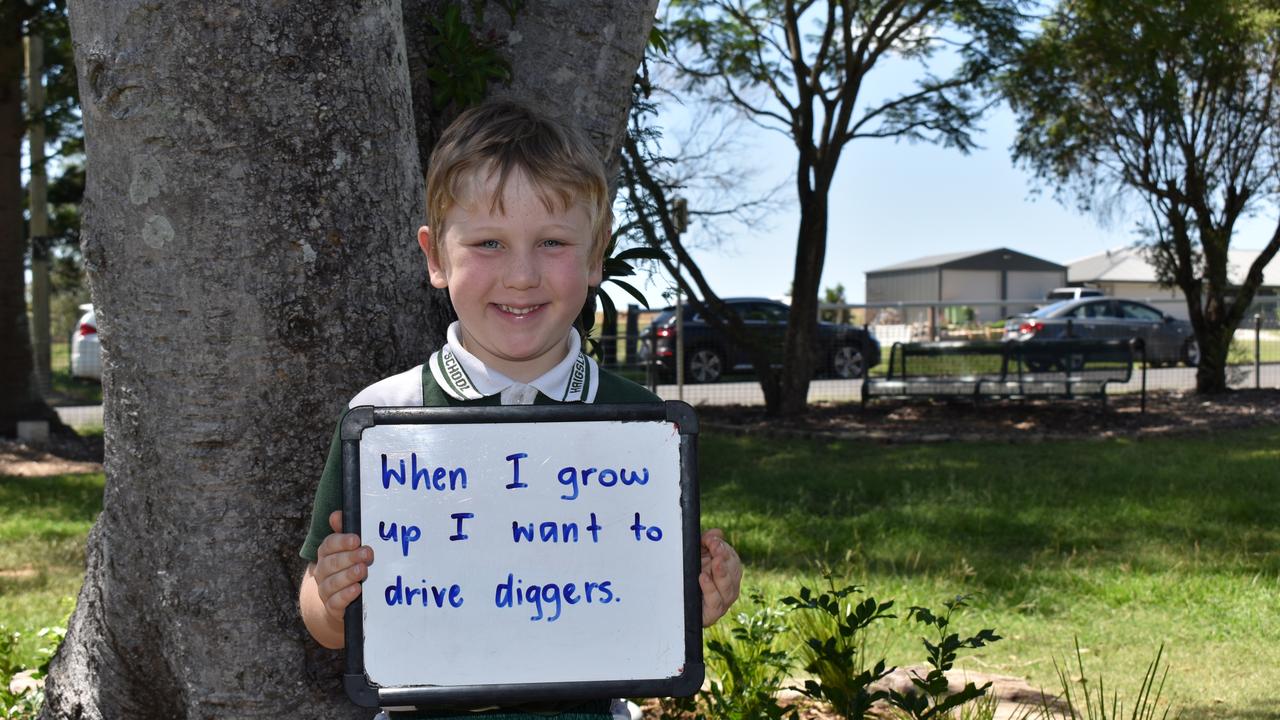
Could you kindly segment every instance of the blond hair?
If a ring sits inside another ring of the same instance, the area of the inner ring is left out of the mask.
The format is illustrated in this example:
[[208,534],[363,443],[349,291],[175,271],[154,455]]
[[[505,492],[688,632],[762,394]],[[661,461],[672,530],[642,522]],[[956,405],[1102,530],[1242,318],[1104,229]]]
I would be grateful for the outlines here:
[[558,122],[528,107],[509,101],[491,101],[465,111],[445,130],[432,153],[426,179],[427,219],[436,248],[444,235],[444,219],[450,207],[477,199],[469,196],[479,181],[496,176],[491,208],[505,213],[502,201],[505,185],[513,169],[523,171],[548,211],[566,211],[580,202],[588,213],[592,234],[592,262],[600,261],[611,234],[612,215],[608,188],[603,165],[590,142],[577,129]]

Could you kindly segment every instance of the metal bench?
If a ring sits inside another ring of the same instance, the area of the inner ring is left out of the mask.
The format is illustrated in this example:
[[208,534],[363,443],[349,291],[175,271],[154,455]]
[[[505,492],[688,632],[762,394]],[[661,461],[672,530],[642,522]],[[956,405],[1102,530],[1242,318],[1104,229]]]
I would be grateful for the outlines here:
[[1069,398],[1097,396],[1105,406],[1108,385],[1128,383],[1132,379],[1136,360],[1142,372],[1141,405],[1145,411],[1145,364],[1139,361],[1142,352],[1141,341],[1065,339],[1017,342],[942,342],[896,343],[892,346],[886,376],[865,379],[862,386],[863,407],[873,398],[964,398],[979,402],[985,398]]

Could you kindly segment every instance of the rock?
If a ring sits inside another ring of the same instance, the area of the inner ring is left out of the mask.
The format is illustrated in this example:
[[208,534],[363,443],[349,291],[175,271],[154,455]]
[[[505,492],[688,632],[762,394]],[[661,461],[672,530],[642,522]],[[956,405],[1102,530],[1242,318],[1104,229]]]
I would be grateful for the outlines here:
[[44,679],[33,677],[37,671],[34,669],[30,669],[14,674],[10,680],[9,685],[9,691],[12,695],[19,696],[28,692],[41,689],[44,685]]
[[[1022,678],[984,673],[968,670],[951,670],[946,673],[949,685],[949,692],[958,692],[969,682],[978,687],[991,683],[988,693],[997,698],[999,704],[993,720],[1016,720],[1031,707],[1036,711],[1031,717],[1040,720],[1039,709],[1047,704],[1050,710],[1055,713],[1050,720],[1059,717],[1067,707],[1055,696],[1049,695],[1038,688],[1033,687]],[[927,666],[919,665],[903,668],[897,668],[873,687],[909,695],[919,692],[911,680],[912,676],[924,678],[930,670]],[[896,717],[886,708],[886,717]]]

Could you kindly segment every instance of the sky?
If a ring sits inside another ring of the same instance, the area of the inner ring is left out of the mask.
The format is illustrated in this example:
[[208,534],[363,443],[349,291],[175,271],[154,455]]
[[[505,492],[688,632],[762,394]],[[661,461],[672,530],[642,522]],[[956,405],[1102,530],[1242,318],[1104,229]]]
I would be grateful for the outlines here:
[[[1114,211],[1107,217],[1085,214],[1055,199],[1052,188],[1041,187],[1029,172],[1013,165],[1010,152],[1017,126],[1012,112],[1003,106],[991,110],[975,140],[983,147],[965,155],[954,149],[929,144],[859,139],[847,146],[840,160],[830,200],[828,247],[820,288],[843,283],[849,303],[865,300],[865,272],[921,257],[943,253],[1008,248],[1061,264],[1135,242],[1134,228],[1143,217],[1139,206]],[[695,251],[695,257],[717,293],[724,296],[752,295],[783,298],[792,281],[799,216],[792,181],[795,150],[786,137],[741,122],[741,157],[753,170],[746,183],[759,194],[783,181],[782,208],[763,229],[731,228],[725,245]],[[1232,247],[1260,249],[1274,230],[1277,212],[1271,206],[1260,216],[1241,222]],[[911,86],[912,71],[905,67],[890,67],[865,88],[863,97],[879,100]],[[670,304],[662,299],[662,291],[673,284],[668,278],[659,276],[639,281],[654,308]],[[666,108],[658,120],[670,136],[688,122],[688,110]],[[621,307],[634,300],[614,288],[610,293]],[[696,242],[703,229],[694,223],[686,239]]]

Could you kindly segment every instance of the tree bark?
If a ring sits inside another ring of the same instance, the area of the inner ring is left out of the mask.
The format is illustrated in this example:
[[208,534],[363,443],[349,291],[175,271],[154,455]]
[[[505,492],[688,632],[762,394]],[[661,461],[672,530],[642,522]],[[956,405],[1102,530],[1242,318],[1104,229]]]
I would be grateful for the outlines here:
[[[477,30],[506,40],[502,54],[512,63],[511,82],[490,85],[488,97],[512,99],[536,107],[555,118],[582,127],[604,159],[611,183],[619,171],[619,154],[630,101],[633,76],[642,59],[659,0],[620,3],[615,0],[542,0],[523,4],[513,21],[491,2],[486,11],[484,25]],[[425,21],[448,4],[450,0],[403,0],[406,38],[421,160],[425,169],[437,137],[450,119],[431,107],[426,71],[431,61],[426,45]]]
[[83,246],[103,343],[107,482],[102,513],[89,538],[85,585],[49,679],[45,718],[364,717],[340,695],[335,654],[319,651],[298,621],[294,598],[303,563],[297,556],[333,425],[348,397],[373,380],[423,361],[440,331],[417,321],[426,301],[423,262],[413,237],[423,206],[397,0],[341,4],[85,0],[70,5],[86,132],[88,165]]
[[785,338],[783,366],[777,409],[767,408],[767,412],[784,416],[794,416],[806,413],[808,409],[807,393],[815,370],[814,365],[818,350],[817,321],[819,285],[824,263],[827,231],[826,187],[806,193],[801,193],[803,208],[798,235],[797,250],[792,285],[791,311]]
[[23,71],[22,17],[17,8],[0,8],[0,436],[15,437],[18,421],[45,419],[60,428],[57,416],[47,405],[40,394],[36,380],[25,294],[24,261],[27,245],[23,222],[23,190],[21,181],[22,141],[26,131],[20,81]]
[[[89,156],[83,246],[103,341],[107,482],[103,512],[89,538],[86,579],[67,637],[51,669],[43,718],[369,717],[346,700],[338,679],[340,655],[318,649],[298,620],[295,598],[303,563],[297,556],[333,425],[349,397],[370,382],[422,362],[443,336],[414,237],[424,205],[399,0],[317,5],[296,0],[247,6],[230,1],[81,0],[70,5]],[[614,134],[622,132],[629,85],[648,26],[635,31],[636,62],[620,71],[620,86],[585,90],[621,99]],[[520,57],[517,66],[534,78],[566,65],[546,67]],[[581,53],[575,62],[621,62]],[[603,22],[604,4],[594,3],[595,21]],[[590,74],[584,66],[573,74],[582,83]]]

